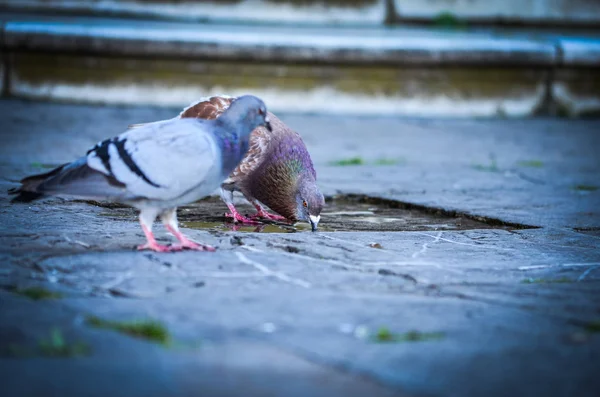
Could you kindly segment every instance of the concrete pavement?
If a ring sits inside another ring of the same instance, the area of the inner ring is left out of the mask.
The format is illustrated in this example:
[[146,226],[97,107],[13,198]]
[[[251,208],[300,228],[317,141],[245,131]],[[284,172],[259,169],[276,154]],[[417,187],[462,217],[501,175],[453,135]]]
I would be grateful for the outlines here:
[[[357,193],[481,217],[484,222],[513,222],[534,228],[449,231],[442,228],[412,232],[242,233],[186,229],[192,237],[220,248],[215,254],[188,252],[173,255],[135,252],[132,248],[142,237],[133,212],[120,219],[110,215],[110,209],[56,199],[29,205],[9,205],[6,193],[1,193],[0,317],[2,385],[12,395],[241,395],[388,395],[443,396],[563,395],[596,396],[600,388],[598,377],[600,303],[600,197],[599,122],[591,120],[461,120],[289,115],[280,117],[303,135],[315,162],[320,183],[327,195]],[[24,175],[74,158],[100,139],[117,134],[131,123],[171,117],[178,110],[142,107],[80,106],[1,100],[0,190],[4,192]],[[89,324],[88,315],[122,323],[144,318],[161,321],[173,341],[166,346]],[[35,285],[62,295],[33,301],[26,288]],[[67,357],[48,357],[51,352]],[[159,232],[162,242],[170,238]]]

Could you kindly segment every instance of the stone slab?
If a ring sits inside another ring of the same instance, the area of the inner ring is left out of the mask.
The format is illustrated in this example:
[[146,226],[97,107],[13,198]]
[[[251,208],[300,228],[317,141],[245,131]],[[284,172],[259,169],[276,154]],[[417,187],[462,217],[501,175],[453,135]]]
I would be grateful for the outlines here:
[[352,65],[292,64],[220,61],[162,60],[150,60],[143,58],[122,58],[18,52],[12,54],[10,65],[11,95],[25,98],[72,102],[139,105],[173,106],[184,107],[201,97],[226,93],[232,95],[255,94],[272,104],[270,108],[275,111],[292,111],[304,113],[332,113],[390,115],[469,117],[478,116],[522,117],[544,111],[548,71],[533,68],[521,69],[463,67],[459,68],[434,68]]
[[454,65],[458,64],[513,65],[552,65],[555,61],[555,50],[553,44],[524,37],[511,37],[475,32],[453,32],[411,28],[386,29],[382,28],[314,28],[175,23],[97,18],[46,18],[37,16],[12,17],[5,25],[5,47],[11,50],[78,52],[133,56],[137,55],[166,57],[236,59],[268,61],[343,63],[407,65],[412,64]]
[[[0,290],[2,350],[8,342],[32,348],[58,326],[67,341],[84,340],[94,351],[86,358],[3,357],[0,362],[3,389],[14,395],[37,395],[42,387],[59,395],[90,393],[140,395],[197,395],[198,390],[210,390],[210,395],[265,395],[386,395],[444,396],[563,395],[596,396],[600,386],[597,374],[600,334],[586,330],[599,320],[600,246],[599,190],[573,190],[573,184],[598,186],[597,120],[448,120],[292,115],[282,113],[281,118],[302,134],[313,156],[321,185],[327,193],[366,193],[530,224],[538,229],[365,233],[360,232],[269,234],[185,230],[192,238],[219,246],[215,254],[190,252],[171,255],[135,252],[132,247],[144,237],[134,219],[110,220],[100,207],[54,199],[30,205],[9,205],[6,193],[0,194],[0,285],[7,290],[35,285],[64,294],[61,299],[35,301]],[[0,193],[42,165],[70,161],[102,138],[117,134],[130,123],[172,117],[178,110],[142,107],[79,106],[2,100],[0,126]],[[84,324],[86,314],[117,321],[147,318],[160,320],[180,346],[172,349]],[[377,343],[371,337],[383,327],[398,333],[416,331],[443,335],[421,342]],[[353,155],[364,159],[365,165],[338,168],[330,163]],[[397,165],[372,165],[380,158],[397,159]],[[161,242],[171,238],[158,231]],[[292,245],[295,253],[281,248]]]
[[506,0],[502,1],[466,0],[394,0],[396,16],[397,20],[440,21],[442,15],[450,16],[460,21],[467,21],[471,23],[498,23],[528,25],[542,24],[547,25],[575,26],[580,25],[589,26],[600,22],[600,5],[595,0]]
[[379,25],[385,20],[385,0],[315,1],[278,0],[274,1],[265,0],[205,1],[156,1],[148,2],[127,0],[123,1],[105,0],[100,3],[88,0],[74,2],[61,0],[4,0],[3,5],[9,9],[38,12],[55,12],[106,16],[117,15],[141,18],[171,19],[186,21],[197,21],[215,23],[256,23],[316,25],[321,24],[342,25]]

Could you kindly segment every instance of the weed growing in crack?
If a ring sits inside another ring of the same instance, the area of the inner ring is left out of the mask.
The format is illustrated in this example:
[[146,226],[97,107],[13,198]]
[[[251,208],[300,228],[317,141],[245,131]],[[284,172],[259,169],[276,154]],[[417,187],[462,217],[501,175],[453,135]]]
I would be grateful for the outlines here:
[[109,329],[138,338],[147,340],[164,345],[169,345],[171,341],[171,338],[167,328],[160,322],[153,320],[116,321],[105,320],[95,316],[88,316],[86,320],[87,324],[93,327],[103,329]]

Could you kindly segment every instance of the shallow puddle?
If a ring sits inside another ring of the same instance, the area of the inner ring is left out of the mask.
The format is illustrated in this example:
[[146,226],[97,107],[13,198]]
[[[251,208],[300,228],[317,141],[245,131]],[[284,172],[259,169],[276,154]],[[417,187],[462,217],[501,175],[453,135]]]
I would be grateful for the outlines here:
[[[208,229],[226,231],[231,231],[263,233],[292,233],[300,231],[310,231],[311,229],[310,225],[306,223],[298,223],[295,225],[287,225],[276,223],[262,223],[258,225],[237,225],[227,222],[210,222],[188,221],[183,221],[179,224],[183,227],[194,229]],[[320,231],[336,231],[324,226],[319,228]]]
[[[516,229],[528,227],[524,225],[505,224],[500,221],[492,219],[478,220],[468,215],[451,213],[436,209],[416,206],[404,203],[361,196],[341,196],[328,199],[321,216],[319,230],[329,232],[346,231],[442,231],[484,229]],[[250,233],[281,233],[310,232],[310,225],[300,222],[293,226],[268,221],[258,225],[236,225],[227,221],[223,215],[226,211],[226,207],[218,197],[211,197],[179,209],[178,217],[182,227],[205,230],[236,231]],[[137,221],[137,211],[126,207],[93,203],[107,209],[99,215],[117,220],[122,219]],[[252,215],[255,211],[251,205],[241,204],[236,206],[241,214]]]

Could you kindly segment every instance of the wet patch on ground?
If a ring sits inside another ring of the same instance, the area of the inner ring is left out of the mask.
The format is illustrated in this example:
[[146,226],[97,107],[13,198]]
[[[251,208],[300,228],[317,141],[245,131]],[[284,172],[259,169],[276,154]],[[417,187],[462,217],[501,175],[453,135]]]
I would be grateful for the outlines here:
[[[507,230],[529,228],[534,226],[509,223],[497,219],[480,217],[452,211],[360,195],[344,195],[327,198],[325,207],[321,215],[320,231],[330,232],[337,231],[450,231],[481,229],[502,229]],[[301,222],[291,225],[267,221],[258,225],[235,225],[223,216],[227,209],[218,197],[210,197],[187,206],[179,208],[178,217],[182,227],[207,230],[273,233],[288,233],[310,231],[310,225]],[[137,210],[121,205],[87,202],[107,209],[99,215],[117,220],[124,219],[137,221]],[[256,211],[250,204],[237,204],[240,214],[251,215]]]

